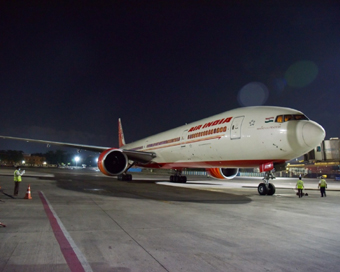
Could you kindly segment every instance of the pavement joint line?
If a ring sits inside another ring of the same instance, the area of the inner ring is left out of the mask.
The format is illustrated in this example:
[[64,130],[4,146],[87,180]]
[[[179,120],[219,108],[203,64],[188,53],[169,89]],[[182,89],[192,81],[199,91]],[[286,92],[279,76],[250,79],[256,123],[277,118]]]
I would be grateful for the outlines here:
[[20,243],[17,243],[14,248],[10,254],[10,256],[7,260],[4,267],[7,267],[8,262],[10,261],[13,255]]
[[126,230],[111,216],[99,205],[97,203],[95,200],[93,200],[96,205],[110,218],[111,218],[118,227],[124,232],[141,248],[153,259],[162,267],[167,271],[170,272],[170,270],[169,270],[159,261],[144,247]]
[[146,196],[143,194],[139,194],[130,192],[126,190],[108,190],[106,191],[114,193],[116,192],[120,192],[125,193],[136,196],[140,197],[144,199],[148,199],[149,200],[162,202],[167,203],[171,203],[171,201],[163,200],[159,199]]

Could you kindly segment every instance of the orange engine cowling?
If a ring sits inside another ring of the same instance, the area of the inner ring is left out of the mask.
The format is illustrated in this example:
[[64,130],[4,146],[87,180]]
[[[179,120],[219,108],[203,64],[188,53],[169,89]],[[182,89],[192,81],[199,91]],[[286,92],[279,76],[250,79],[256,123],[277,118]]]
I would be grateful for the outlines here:
[[217,179],[232,179],[238,174],[239,170],[238,168],[208,168],[206,170],[209,176],[210,176]]
[[98,159],[98,167],[102,173],[109,176],[118,175],[122,174],[127,168],[128,166],[128,159],[126,155],[119,149],[112,148],[112,149],[105,150],[105,151],[101,153]]

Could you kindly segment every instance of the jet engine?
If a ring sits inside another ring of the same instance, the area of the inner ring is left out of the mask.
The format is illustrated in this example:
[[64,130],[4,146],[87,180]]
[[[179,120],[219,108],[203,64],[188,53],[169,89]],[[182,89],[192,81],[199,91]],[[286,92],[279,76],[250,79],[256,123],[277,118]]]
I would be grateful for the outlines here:
[[205,170],[209,173],[207,174],[214,178],[219,179],[232,179],[238,174],[239,170],[238,168],[209,168]]
[[98,159],[98,167],[103,174],[110,176],[119,175],[121,174],[127,169],[128,165],[128,158],[120,149],[116,149],[112,148],[114,149],[109,149],[101,153]]

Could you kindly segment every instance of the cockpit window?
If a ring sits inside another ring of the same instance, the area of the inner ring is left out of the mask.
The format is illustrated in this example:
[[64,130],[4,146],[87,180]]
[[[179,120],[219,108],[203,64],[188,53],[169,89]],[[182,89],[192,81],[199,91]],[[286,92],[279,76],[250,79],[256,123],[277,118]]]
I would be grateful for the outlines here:
[[304,115],[294,115],[294,120],[310,120]]
[[275,122],[280,123],[286,122],[292,120],[310,120],[304,115],[300,114],[297,114],[293,115],[278,115],[275,120]]
[[275,122],[280,123],[284,122],[283,121],[283,115],[279,115],[278,117],[277,115]]
[[284,121],[286,122],[292,120],[293,120],[293,115],[284,115]]

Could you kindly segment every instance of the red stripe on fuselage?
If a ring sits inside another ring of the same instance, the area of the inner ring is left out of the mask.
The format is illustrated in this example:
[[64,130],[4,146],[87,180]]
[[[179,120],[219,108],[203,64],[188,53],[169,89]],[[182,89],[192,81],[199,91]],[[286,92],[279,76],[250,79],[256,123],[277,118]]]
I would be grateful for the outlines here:
[[164,146],[160,146],[148,148],[138,150],[138,151],[142,151],[159,150],[157,149],[172,147],[181,145],[186,144],[195,143],[210,140],[223,138],[222,137],[226,135],[224,134],[218,134],[220,135],[215,135],[211,137],[207,137],[199,139],[192,140],[188,140],[180,141],[176,143],[172,144],[164,144]]
[[156,163],[140,165],[138,166],[149,168],[163,168],[167,169],[188,168],[254,168],[258,167],[262,164],[270,162],[277,163],[283,163],[286,161],[284,160],[277,160],[270,159],[266,160],[246,160],[224,161],[203,161],[191,162],[193,161],[187,162],[174,162]]

